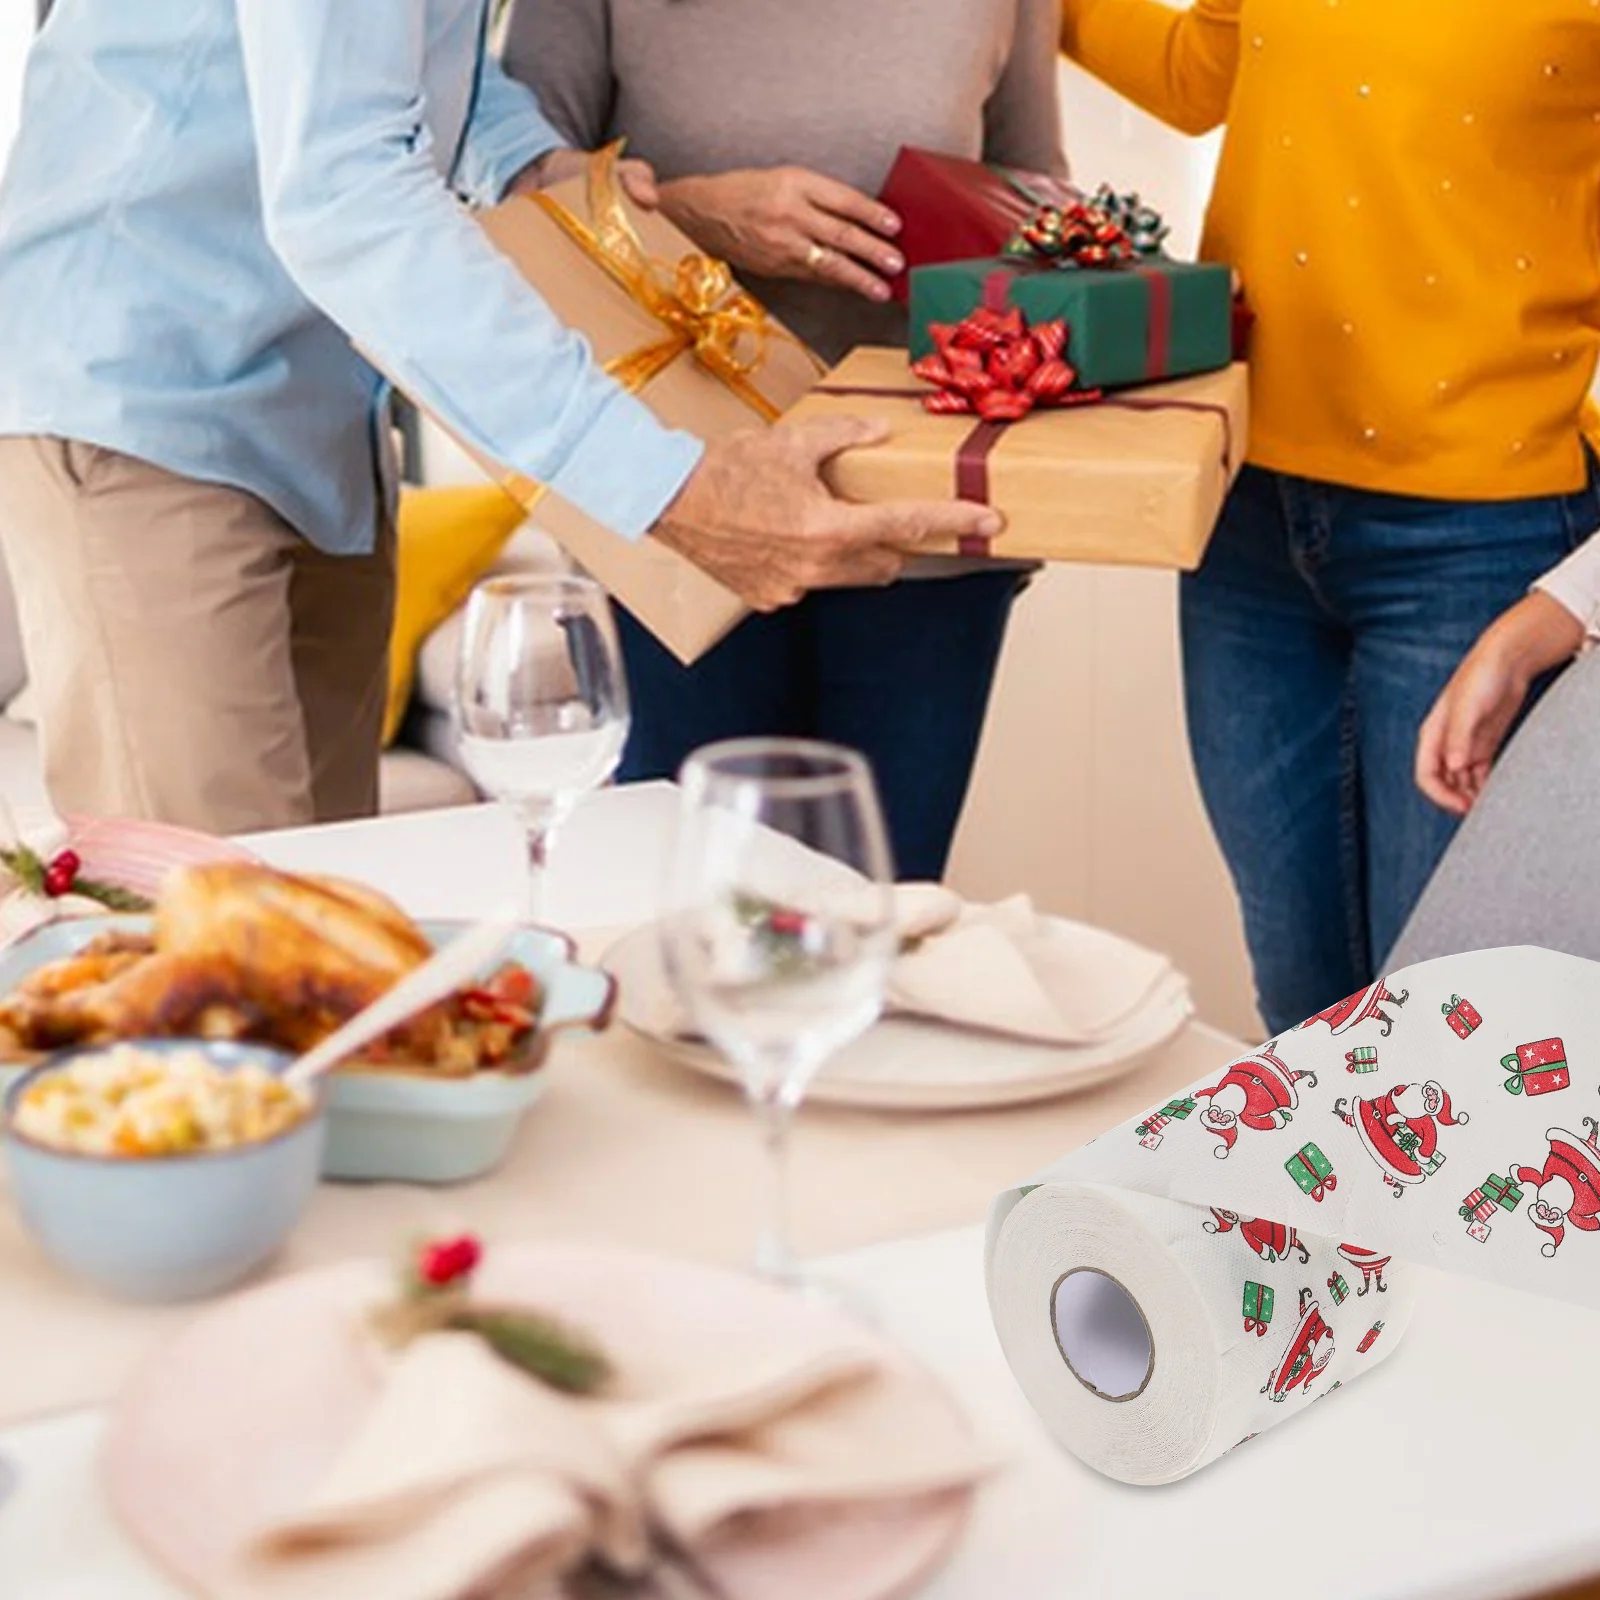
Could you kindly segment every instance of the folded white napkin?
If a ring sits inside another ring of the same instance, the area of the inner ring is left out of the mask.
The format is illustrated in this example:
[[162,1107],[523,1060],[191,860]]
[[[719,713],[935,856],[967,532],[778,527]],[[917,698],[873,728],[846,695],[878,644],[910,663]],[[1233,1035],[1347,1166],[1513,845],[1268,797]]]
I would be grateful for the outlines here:
[[946,892],[908,885],[897,895],[902,935],[907,945],[891,970],[887,1001],[893,1011],[1028,1040],[1065,1046],[1093,1045],[1114,1036],[1149,1000],[1173,969],[1165,957],[1095,929],[1037,913],[1030,900],[1021,896],[992,905],[967,905]]
[[884,1368],[876,1351],[849,1334],[819,1334],[813,1320],[798,1315],[785,1333],[765,1329],[758,1348],[746,1348],[737,1329],[708,1326],[684,1339],[640,1319],[630,1332],[609,1331],[607,1349],[618,1373],[601,1397],[563,1396],[513,1369],[470,1334],[445,1333],[422,1337],[389,1362],[374,1403],[323,1481],[309,1486],[306,1501],[239,1552],[227,1600],[319,1600],[346,1595],[422,1600],[459,1595],[526,1594],[597,1552],[623,1571],[647,1567],[652,1526],[691,1550],[749,1514],[909,1499],[972,1483],[987,1465],[949,1407],[930,1404],[927,1386]]

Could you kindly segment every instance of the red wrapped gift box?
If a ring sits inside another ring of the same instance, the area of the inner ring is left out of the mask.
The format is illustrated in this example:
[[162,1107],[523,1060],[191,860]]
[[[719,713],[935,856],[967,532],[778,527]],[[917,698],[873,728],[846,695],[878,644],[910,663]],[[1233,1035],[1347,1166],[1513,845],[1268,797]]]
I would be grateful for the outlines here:
[[1512,1076],[1505,1080],[1504,1087],[1509,1093],[1536,1096],[1565,1089],[1570,1086],[1570,1075],[1564,1043],[1560,1038],[1551,1038],[1539,1042],[1519,1046],[1514,1054],[1503,1058],[1502,1065]]
[[1458,995],[1452,995],[1450,1003],[1440,1008],[1454,1032],[1462,1039],[1468,1038],[1482,1023],[1482,1017],[1471,1003]]
[[895,297],[903,302],[909,293],[909,268],[997,256],[1042,204],[1068,205],[1080,196],[1063,178],[995,166],[914,147],[901,148],[879,198],[901,218],[902,228],[895,241],[907,264],[908,271],[891,283]]

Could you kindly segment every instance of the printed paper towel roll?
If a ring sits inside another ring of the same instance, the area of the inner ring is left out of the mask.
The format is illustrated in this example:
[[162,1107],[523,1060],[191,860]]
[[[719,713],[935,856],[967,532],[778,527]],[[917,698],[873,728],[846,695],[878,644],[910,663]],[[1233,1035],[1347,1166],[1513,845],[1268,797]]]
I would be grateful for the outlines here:
[[1025,1392],[1059,1441],[1097,1470],[1133,1484],[1179,1479],[1328,1395],[1396,1351],[1413,1309],[1412,1263],[1600,1306],[1600,1236],[1600,1183],[1600,964],[1525,946],[1431,961],[1376,983],[995,1199],[989,1219],[987,1274],[991,1308],[1005,1355]]

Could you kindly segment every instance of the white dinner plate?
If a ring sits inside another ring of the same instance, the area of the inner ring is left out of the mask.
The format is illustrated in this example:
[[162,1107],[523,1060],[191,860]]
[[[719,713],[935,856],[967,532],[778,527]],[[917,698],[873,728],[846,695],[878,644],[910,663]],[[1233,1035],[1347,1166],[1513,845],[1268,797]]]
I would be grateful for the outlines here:
[[[1035,1102],[1086,1089],[1134,1071],[1187,1025],[1194,1012],[1187,979],[1173,970],[1158,982],[1147,1000],[1111,1038],[1097,1044],[1069,1047],[1037,1043],[907,1017],[889,1016],[827,1064],[807,1093],[812,1102],[928,1112],[982,1108]],[[607,952],[601,964],[618,982],[617,1021],[679,1064],[730,1083],[739,1083],[738,1071],[705,1043],[683,1032],[684,1022],[663,967],[654,925],[629,933]],[[1115,935],[1079,927],[1074,932],[1120,944]]]
[[[189,1322],[137,1375],[116,1406],[101,1465],[112,1509],[140,1548],[170,1576],[201,1595],[221,1591],[234,1555],[256,1531],[303,1502],[331,1466],[372,1403],[375,1365],[352,1331],[357,1311],[387,1293],[388,1272],[377,1264],[349,1263],[280,1280],[218,1302]],[[703,1328],[738,1329],[753,1349],[800,1317],[820,1322],[819,1335],[839,1333],[840,1312],[807,1303],[743,1273],[612,1249],[546,1244],[491,1248],[479,1275],[486,1300],[537,1306],[608,1343],[608,1330],[650,1325],[668,1343],[703,1337]],[[975,1494],[965,1488],[772,1520],[754,1516],[721,1533],[701,1558],[722,1592],[736,1600],[899,1600],[921,1588],[962,1536]],[[849,1335],[878,1346],[883,1382],[897,1386],[901,1404],[935,1408],[955,1435],[968,1434],[970,1425],[948,1392],[908,1356],[852,1326]]]

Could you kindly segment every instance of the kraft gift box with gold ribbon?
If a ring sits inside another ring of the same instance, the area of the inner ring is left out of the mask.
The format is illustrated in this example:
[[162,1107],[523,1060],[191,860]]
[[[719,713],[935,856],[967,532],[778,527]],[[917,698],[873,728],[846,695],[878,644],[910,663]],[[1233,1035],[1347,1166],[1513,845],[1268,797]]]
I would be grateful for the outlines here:
[[[703,254],[663,216],[632,207],[615,178],[616,148],[598,153],[587,176],[510,200],[479,215],[483,230],[564,322],[587,336],[598,360],[665,423],[707,440],[774,420],[815,383],[822,368],[814,356],[736,284],[727,266]],[[528,477],[468,449],[468,453],[532,513],[544,529],[681,660],[691,662],[716,643],[747,613],[738,598],[689,561],[651,539],[625,541]]]
[[936,389],[910,375],[905,351],[868,347],[853,352],[788,413],[787,421],[846,414],[879,418],[891,428],[886,443],[842,454],[829,467],[830,480],[840,495],[864,503],[957,496],[994,505],[1007,517],[1007,529],[993,541],[964,542],[955,553],[1033,560],[1192,569],[1200,563],[1228,490],[1243,462],[1248,430],[1248,383],[1244,365],[1059,409],[1038,408],[1016,421],[986,421],[973,414],[930,414],[923,401]]

